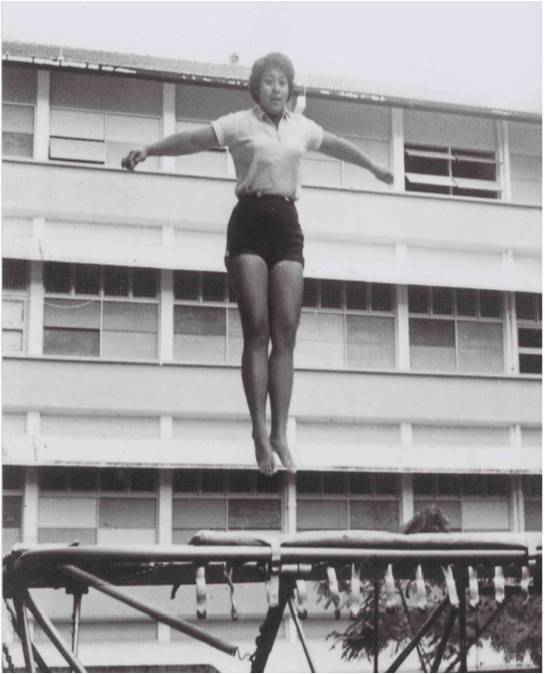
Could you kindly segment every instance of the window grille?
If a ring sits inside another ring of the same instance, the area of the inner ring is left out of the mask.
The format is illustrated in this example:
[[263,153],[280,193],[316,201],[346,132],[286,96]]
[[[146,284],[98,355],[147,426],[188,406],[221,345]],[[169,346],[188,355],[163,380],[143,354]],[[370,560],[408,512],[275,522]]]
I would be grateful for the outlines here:
[[27,290],[29,285],[29,266],[27,260],[7,259],[3,259],[2,264],[2,282],[3,290]]
[[391,312],[393,309],[393,285],[388,284],[371,283],[371,307],[373,311],[382,311]]
[[203,302],[224,302],[225,296],[226,274],[222,273],[204,273],[202,278],[203,284]]
[[325,280],[321,280],[321,306],[324,308],[342,308],[342,281]]
[[197,300],[199,297],[199,283],[200,275],[198,271],[175,271],[174,276],[174,293],[175,299]]
[[517,322],[519,365],[519,372],[525,374],[542,374],[542,339],[541,294],[517,292],[515,296],[515,306]]
[[477,372],[502,372],[505,368],[503,350],[503,296],[501,292],[466,289],[455,289],[438,287],[408,286],[409,312],[409,332],[411,367],[415,370]]
[[303,307],[316,307],[318,303],[319,291],[319,283],[318,279],[312,278],[304,278],[303,299]]
[[3,490],[12,490],[21,491],[24,486],[24,467],[20,466],[12,466],[4,465],[2,468],[2,486]]
[[99,357],[112,357],[152,359],[157,358],[158,305],[157,301],[158,281],[157,271],[152,269],[132,269],[120,267],[47,262],[44,269],[45,300],[44,305],[44,354]]
[[497,178],[497,163],[495,152],[458,148],[447,146],[439,146],[412,144],[405,144],[405,187],[407,191],[498,199],[501,191]]
[[362,282],[352,281],[348,281],[346,284],[346,303],[347,309],[360,310],[366,310],[368,305],[367,300],[366,284]]
[[359,529],[363,528],[393,530],[398,530],[400,521],[399,508],[399,476],[382,474],[332,472],[319,473],[299,471],[297,475],[297,526],[299,530],[326,529]]

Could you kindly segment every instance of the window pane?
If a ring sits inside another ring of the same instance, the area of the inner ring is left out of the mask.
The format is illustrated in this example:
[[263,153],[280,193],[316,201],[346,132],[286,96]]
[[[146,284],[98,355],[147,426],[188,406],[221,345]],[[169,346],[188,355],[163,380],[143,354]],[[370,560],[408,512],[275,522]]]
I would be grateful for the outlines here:
[[461,531],[462,527],[461,501],[449,501],[425,499],[415,499],[414,509],[416,515],[428,508],[438,508],[448,521],[448,529],[451,531]]
[[79,110],[74,110],[51,108],[50,133],[54,136],[101,141],[105,139],[105,115],[101,112],[90,112]]
[[228,529],[281,529],[281,505],[279,499],[229,499]]
[[463,493],[465,496],[470,495],[474,495],[485,496],[485,487],[483,483],[483,477],[479,475],[464,475],[462,479]]
[[537,320],[537,300],[539,296],[537,294],[527,293],[516,293],[515,297],[516,303],[516,311],[517,319],[532,320]]
[[174,306],[174,358],[189,361],[195,361],[202,360],[212,362],[223,362],[225,358],[226,330],[226,311],[222,308],[187,306]]
[[2,523],[3,528],[20,528],[22,517],[22,496],[12,495],[4,495],[2,499]]
[[33,136],[29,134],[14,132],[4,132],[2,134],[2,152],[3,156],[20,157],[33,157]]
[[226,527],[226,503],[224,499],[190,498],[192,499],[175,499],[173,502],[173,527],[176,529],[217,529],[224,530]]
[[38,531],[38,543],[61,543],[68,545],[77,541],[80,545],[95,545],[97,541],[97,532],[95,528],[71,527],[60,527],[56,528],[40,528]]
[[347,337],[347,365],[351,367],[363,367],[371,369],[393,369],[395,361],[394,319],[390,318],[374,316],[354,316],[348,315],[346,319]]
[[297,476],[296,480],[297,484],[297,492],[303,494],[316,494],[321,493],[321,474],[314,472],[306,472],[297,472]]
[[371,283],[371,307],[373,311],[392,311],[392,306],[393,286],[388,284]]
[[385,473],[387,474],[378,474],[375,476],[376,492],[379,495],[393,495],[397,494],[398,490],[399,482],[399,478],[395,475]]
[[525,501],[524,505],[525,517],[525,529],[528,531],[542,531],[542,501],[540,499],[535,501]]
[[347,500],[337,501],[318,499],[303,500],[299,499],[297,502],[297,528],[300,530],[316,530],[339,529],[345,530],[348,524],[347,513]]
[[205,493],[221,493],[225,491],[225,475],[223,471],[219,470],[203,470],[201,477],[202,491]]
[[204,272],[202,277],[203,287],[203,301],[216,302],[223,302],[225,294],[225,281],[226,277],[225,274]]
[[4,353],[19,353],[23,351],[23,335],[22,331],[2,329],[2,348]]
[[100,291],[100,267],[95,265],[75,265],[75,290],[76,294],[87,294],[98,295]]
[[143,359],[152,360],[157,357],[157,339],[155,334],[143,332],[104,331],[102,342],[102,357],[107,358],[112,358]]
[[100,305],[99,301],[71,300],[51,298],[46,298],[44,304],[44,327],[67,328],[77,328],[94,329],[98,330],[100,318]]
[[98,488],[98,472],[94,469],[81,468],[79,469],[73,469],[70,473],[70,477],[71,489],[74,491],[96,491]]
[[410,348],[411,368],[415,370],[423,370],[454,371],[456,367],[456,358],[454,345],[455,339],[454,322],[450,321],[419,319],[410,319],[409,323],[410,333]]
[[157,293],[157,271],[153,269],[135,269],[133,273],[133,297],[156,297]]
[[534,348],[542,348],[542,329],[518,328],[518,343],[519,347]]
[[34,129],[34,107],[31,106],[17,105],[2,103],[2,127],[5,132],[14,132],[32,136]]
[[28,262],[24,260],[6,259],[2,259],[2,286],[4,290],[24,290],[28,289],[29,279],[29,269]]
[[237,308],[228,308],[228,336],[227,341],[228,355],[227,357],[228,363],[235,364],[240,364],[243,350],[243,342],[242,329],[239,311]]
[[105,145],[103,141],[83,140],[79,139],[55,137],[51,136],[49,148],[49,158],[53,160],[58,160],[73,161],[97,164],[104,164],[106,159],[105,152]]
[[491,502],[481,499],[473,501],[462,500],[462,526],[464,531],[509,531],[509,506],[507,500],[503,502],[496,500]]
[[348,281],[346,284],[346,301],[347,309],[358,310],[365,310],[367,307],[366,288],[366,284],[362,282]]
[[318,280],[313,278],[304,278],[303,303],[303,307],[316,307],[318,302],[318,294],[319,289],[318,284]]
[[529,496],[542,497],[542,476],[535,476],[523,476],[523,492],[525,496]]
[[432,310],[434,314],[443,315],[449,315],[453,314],[453,291],[449,288],[434,287],[432,290]]
[[228,478],[229,492],[239,493],[250,492],[254,490],[255,478],[255,472],[247,470],[236,470],[228,472]]
[[428,296],[429,298],[428,288],[421,286],[409,286],[408,291],[409,313],[428,313]]
[[399,529],[399,505],[397,501],[351,501],[350,506],[350,529],[370,529],[389,530],[393,531]]
[[193,492],[194,493],[198,491],[199,474],[199,470],[184,470],[180,471],[175,471],[173,479],[173,492],[189,493]]
[[60,329],[44,328],[44,354],[61,355],[99,356],[99,332],[88,330]]
[[199,278],[199,272],[189,271],[175,271],[174,276],[174,291],[175,299],[198,300]]
[[52,468],[40,468],[38,481],[39,483],[39,489],[43,491],[64,491],[68,489],[68,472],[66,469]]
[[423,495],[435,495],[435,477],[432,475],[421,474],[413,475],[413,486],[414,494],[418,496]]
[[135,332],[148,332],[155,333],[157,330],[157,315],[158,309],[157,304],[151,304],[124,302],[109,302],[105,301],[103,307],[103,325],[105,330]]
[[457,475],[437,475],[437,483],[438,495],[454,495],[461,496],[461,486],[459,478]]
[[56,263],[46,262],[44,268],[44,284],[46,292],[57,293],[68,293],[70,290],[70,265],[67,263]]
[[477,312],[477,291],[470,289],[458,289],[456,291],[456,306],[457,314],[461,316],[476,316]]
[[112,296],[122,296],[124,297],[128,295],[129,276],[129,272],[127,268],[119,267],[105,267],[104,291],[105,295]]
[[324,494],[346,494],[347,488],[346,477],[344,473],[325,473],[323,476],[323,484]]
[[257,472],[256,487],[258,493],[280,493],[280,475],[278,472],[270,476],[265,475],[259,472]]
[[343,316],[338,314],[302,312],[295,351],[295,359],[296,367],[340,368],[344,366],[344,337]]
[[24,468],[19,466],[2,466],[2,486],[4,490],[22,490],[24,485]]
[[541,355],[525,354],[519,354],[519,369],[520,373],[538,374],[542,374],[542,359]]
[[341,308],[342,304],[342,282],[330,280],[321,280],[321,306],[325,308]]
[[508,494],[509,486],[509,482],[507,476],[495,476],[489,475],[491,476],[486,476],[486,491],[489,496],[505,496]]
[[353,495],[364,495],[371,494],[372,490],[372,484],[371,475],[364,473],[352,473],[349,475],[350,487],[350,493]]
[[490,291],[480,290],[480,302],[481,316],[486,317],[501,317],[502,296],[500,292],[496,291]]
[[104,528],[127,529],[154,529],[156,525],[156,503],[155,499],[133,498],[109,498],[101,497],[99,504],[99,526]]
[[130,490],[133,492],[153,492],[156,490],[157,478],[157,470],[144,468],[142,469],[130,469]]
[[465,372],[502,372],[504,368],[503,347],[503,328],[501,324],[458,321],[459,357],[459,370]]
[[129,476],[126,470],[119,468],[107,468],[100,471],[100,487],[101,491],[113,491],[124,492],[128,490],[129,486]]

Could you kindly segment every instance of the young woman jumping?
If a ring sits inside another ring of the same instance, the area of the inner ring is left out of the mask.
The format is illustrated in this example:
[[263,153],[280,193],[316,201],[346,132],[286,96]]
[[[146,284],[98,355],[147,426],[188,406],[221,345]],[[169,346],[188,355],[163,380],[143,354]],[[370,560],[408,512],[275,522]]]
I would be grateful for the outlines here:
[[[283,54],[273,53],[255,61],[250,75],[249,90],[255,102],[253,108],[226,115],[200,129],[176,133],[150,145],[130,151],[121,163],[124,168],[132,170],[149,156],[184,155],[226,146],[234,161],[237,180],[235,191],[238,201],[232,212],[228,225],[225,264],[237,298],[243,331],[242,380],[252,423],[252,434],[259,471],[270,476],[275,470],[275,453],[288,471],[295,472],[296,468],[287,441],[286,432],[293,381],[293,353],[302,304],[303,286],[303,236],[295,205],[301,186],[301,159],[306,151],[317,151],[367,169],[383,182],[391,184],[394,178],[389,171],[376,165],[353,143],[329,133],[305,116],[288,110],[287,105],[293,94],[295,73],[291,61]],[[266,400],[270,400],[271,428],[269,436],[266,423]]]

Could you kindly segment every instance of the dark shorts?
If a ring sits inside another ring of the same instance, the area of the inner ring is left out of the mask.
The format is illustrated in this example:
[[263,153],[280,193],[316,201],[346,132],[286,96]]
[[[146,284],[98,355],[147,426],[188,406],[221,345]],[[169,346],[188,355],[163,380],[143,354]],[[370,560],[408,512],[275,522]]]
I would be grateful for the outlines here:
[[304,237],[299,223],[297,209],[292,201],[287,201],[284,197],[272,195],[241,197],[232,212],[228,225],[225,261],[242,254],[254,254],[263,258],[269,269],[282,260],[291,260],[299,262],[304,265],[303,251]]

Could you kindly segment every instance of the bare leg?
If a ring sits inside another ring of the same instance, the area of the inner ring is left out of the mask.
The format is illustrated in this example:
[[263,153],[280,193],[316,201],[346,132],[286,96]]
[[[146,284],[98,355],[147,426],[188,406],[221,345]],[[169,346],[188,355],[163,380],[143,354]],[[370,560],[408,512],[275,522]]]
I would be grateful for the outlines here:
[[269,360],[269,392],[271,408],[271,445],[288,471],[296,473],[296,468],[288,446],[286,434],[288,415],[293,383],[293,352],[302,303],[303,283],[302,266],[299,262],[284,260],[273,267],[270,274],[270,288],[269,292],[272,350]]
[[254,441],[256,458],[259,470],[265,474],[270,475],[275,471],[274,457],[266,426],[266,403],[268,391],[268,355],[269,333],[268,299],[269,273],[267,266],[263,259],[256,255],[245,254],[233,258],[228,261],[229,276],[235,290],[240,313],[244,340],[242,360],[242,380],[252,423],[252,436]]

